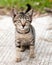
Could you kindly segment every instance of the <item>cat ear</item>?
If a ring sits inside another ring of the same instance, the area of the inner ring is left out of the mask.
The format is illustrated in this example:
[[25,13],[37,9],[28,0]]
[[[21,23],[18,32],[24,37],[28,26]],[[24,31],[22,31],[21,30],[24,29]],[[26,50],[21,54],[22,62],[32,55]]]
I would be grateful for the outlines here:
[[16,9],[14,7],[12,10],[12,16],[13,18],[18,14]]
[[30,18],[30,22],[32,22],[33,10],[32,8],[28,13],[27,11],[27,16],[31,17]]
[[17,9],[13,8],[11,11],[11,14],[13,15],[11,15],[14,23],[15,23],[16,17],[18,14]]
[[31,18],[33,14],[33,9],[32,9],[26,13],[28,14],[26,15],[29,15]]

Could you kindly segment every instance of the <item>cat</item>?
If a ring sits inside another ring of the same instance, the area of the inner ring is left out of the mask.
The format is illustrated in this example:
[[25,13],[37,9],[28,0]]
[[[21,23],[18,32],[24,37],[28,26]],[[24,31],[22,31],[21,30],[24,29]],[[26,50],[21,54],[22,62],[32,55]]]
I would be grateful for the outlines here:
[[34,54],[35,40],[35,32],[33,26],[31,25],[33,12],[33,8],[32,10],[31,7],[28,3],[27,5],[28,7],[26,11],[24,12],[20,12],[18,13],[14,8],[13,11],[13,22],[15,26],[16,31],[15,35],[15,39],[16,53],[16,61],[19,62],[21,61],[21,57],[22,53],[21,52],[25,51],[27,49],[31,50],[30,51],[29,56],[31,57],[29,58],[34,58]]

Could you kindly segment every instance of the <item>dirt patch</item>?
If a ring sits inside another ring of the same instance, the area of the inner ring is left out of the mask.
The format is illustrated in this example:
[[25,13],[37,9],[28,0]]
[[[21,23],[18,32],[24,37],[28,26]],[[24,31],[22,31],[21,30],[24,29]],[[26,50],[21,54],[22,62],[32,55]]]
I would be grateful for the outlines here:
[[9,8],[4,7],[0,7],[0,15],[10,15],[10,13],[11,9]]
[[[5,15],[12,16],[12,9],[14,8],[4,7],[0,7],[0,15]],[[52,13],[47,12],[43,13],[39,12],[40,11],[33,10],[33,18],[37,18],[47,16],[49,15],[52,16]],[[24,10],[21,9],[17,11],[19,11],[19,12]],[[17,9],[16,7],[15,9]]]
[[[7,15],[11,16],[11,14],[12,8],[4,7],[0,7],[0,15]],[[47,13],[41,13],[38,11],[34,11],[33,14],[33,18],[41,17],[46,16],[49,14]]]

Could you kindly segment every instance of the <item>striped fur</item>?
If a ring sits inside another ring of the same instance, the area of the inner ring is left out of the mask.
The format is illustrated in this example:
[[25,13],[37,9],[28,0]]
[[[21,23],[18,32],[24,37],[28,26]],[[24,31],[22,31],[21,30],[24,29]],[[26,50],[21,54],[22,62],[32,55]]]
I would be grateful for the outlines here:
[[29,57],[30,55],[30,57],[34,57],[34,46],[35,40],[34,29],[32,25],[31,26],[32,18],[32,13],[33,13],[31,9],[30,11],[26,12],[28,11],[25,12],[27,13],[21,12],[17,14],[16,15],[14,11],[15,17],[14,16],[13,20],[16,30],[16,35],[15,33],[16,38],[15,36],[16,40],[15,39],[16,44],[15,42],[16,48],[16,55],[17,53],[16,58],[17,61],[21,61],[21,52],[27,49],[27,47],[30,51]]

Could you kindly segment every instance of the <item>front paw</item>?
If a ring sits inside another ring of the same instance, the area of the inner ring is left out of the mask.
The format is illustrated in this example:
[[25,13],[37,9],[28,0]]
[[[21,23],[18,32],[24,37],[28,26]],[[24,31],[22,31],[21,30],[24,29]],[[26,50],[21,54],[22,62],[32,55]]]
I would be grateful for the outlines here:
[[20,51],[23,52],[25,51],[25,48],[21,48]]
[[35,57],[34,53],[31,53],[30,56],[30,58],[34,58]]
[[16,62],[21,62],[21,58],[16,58]]

